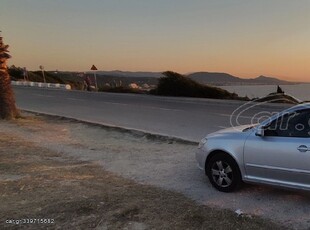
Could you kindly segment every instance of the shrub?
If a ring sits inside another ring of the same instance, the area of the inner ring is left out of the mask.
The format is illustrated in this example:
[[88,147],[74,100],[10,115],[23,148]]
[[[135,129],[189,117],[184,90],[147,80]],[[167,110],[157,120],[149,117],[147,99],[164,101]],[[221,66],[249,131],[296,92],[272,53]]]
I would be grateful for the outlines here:
[[207,98],[226,99],[246,99],[244,98],[240,98],[237,94],[228,92],[226,90],[211,86],[203,85],[180,74],[171,71],[163,72],[164,77],[160,78],[157,88],[150,91],[151,94],[167,96],[173,96],[196,97]]

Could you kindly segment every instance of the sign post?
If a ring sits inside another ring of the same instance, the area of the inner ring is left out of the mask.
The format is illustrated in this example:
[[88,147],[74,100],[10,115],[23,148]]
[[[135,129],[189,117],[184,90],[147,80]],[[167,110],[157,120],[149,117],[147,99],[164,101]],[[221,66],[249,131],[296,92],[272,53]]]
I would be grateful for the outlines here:
[[91,70],[95,71],[94,72],[95,84],[95,85],[97,92],[98,90],[97,80],[96,73],[97,69],[95,65],[92,65]]
[[27,74],[28,76],[27,71],[26,67],[23,67],[23,73],[24,81],[28,80],[28,77]]
[[41,64],[39,67],[41,69],[43,77],[44,83],[46,83],[46,80],[44,72],[44,68]]

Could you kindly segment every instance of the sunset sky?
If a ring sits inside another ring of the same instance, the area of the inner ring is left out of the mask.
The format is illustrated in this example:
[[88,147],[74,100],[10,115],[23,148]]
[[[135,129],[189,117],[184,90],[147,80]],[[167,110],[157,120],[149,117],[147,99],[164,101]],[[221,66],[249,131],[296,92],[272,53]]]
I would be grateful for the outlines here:
[[10,45],[10,52],[13,57],[8,63],[34,70],[39,69],[39,65],[43,65],[46,70],[59,70],[88,71],[93,63],[101,70],[148,71],[158,71],[173,70],[184,74],[197,71],[226,72],[241,77],[252,78],[261,75],[272,76],[290,80],[310,81],[310,0],[185,0],[1,0],[0,7],[0,28],[5,43]]

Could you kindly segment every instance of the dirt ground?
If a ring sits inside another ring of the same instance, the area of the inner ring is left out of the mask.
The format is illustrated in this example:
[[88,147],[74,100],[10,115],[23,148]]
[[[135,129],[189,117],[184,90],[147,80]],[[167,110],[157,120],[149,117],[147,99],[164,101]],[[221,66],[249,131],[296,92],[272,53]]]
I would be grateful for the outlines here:
[[[71,136],[80,135],[77,130],[83,127],[83,135],[87,135],[86,125],[64,120],[26,114],[26,117],[12,122],[0,121],[0,229],[63,229],[87,229],[91,228],[100,229],[284,229],[282,226],[260,218],[251,216],[238,216],[232,211],[200,205],[182,194],[124,178],[107,170],[106,166],[109,162],[98,161],[101,149],[87,138],[84,142]],[[125,133],[115,130],[99,128],[96,135],[105,140],[101,150],[113,153],[132,152],[138,152],[143,155],[147,149],[154,155],[154,162],[160,155],[164,145],[178,145],[170,140],[162,140],[145,137],[140,134]],[[83,154],[93,154],[93,160],[83,159]],[[69,151],[75,151],[72,155]],[[31,221],[36,223],[26,223]],[[76,152],[79,148],[80,152]]]

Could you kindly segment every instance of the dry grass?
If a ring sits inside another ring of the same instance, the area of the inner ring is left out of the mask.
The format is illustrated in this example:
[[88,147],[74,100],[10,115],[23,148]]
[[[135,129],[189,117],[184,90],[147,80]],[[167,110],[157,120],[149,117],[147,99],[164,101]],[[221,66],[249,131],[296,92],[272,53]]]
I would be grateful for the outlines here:
[[208,207],[199,205],[179,193],[164,190],[151,186],[138,184],[105,171],[95,163],[78,161],[38,147],[30,143],[5,134],[0,132],[0,204],[0,229],[19,229],[20,226],[5,223],[7,219],[42,218],[51,218],[55,220],[55,224],[28,224],[22,226],[26,229],[87,229],[91,228],[106,229],[241,229],[284,229],[260,218],[237,217],[232,211],[212,209]]

